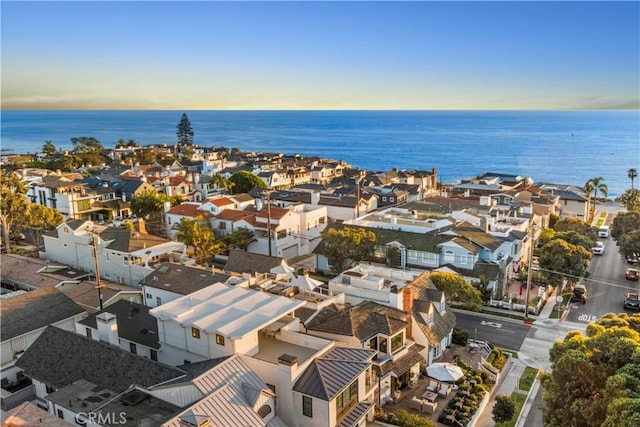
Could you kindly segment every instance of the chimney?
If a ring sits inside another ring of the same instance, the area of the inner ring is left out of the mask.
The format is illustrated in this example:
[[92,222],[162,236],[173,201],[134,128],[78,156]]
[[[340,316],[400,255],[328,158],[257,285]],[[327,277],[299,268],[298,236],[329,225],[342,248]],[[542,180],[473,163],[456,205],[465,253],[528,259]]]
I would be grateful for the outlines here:
[[283,354],[278,357],[278,362],[281,366],[282,365],[290,367],[293,367],[297,365],[297,358],[294,356],[287,354]]
[[320,194],[317,192],[311,192],[311,197],[310,204],[313,205],[318,205],[319,203],[320,198]]
[[411,315],[414,298],[413,293],[413,289],[410,285],[403,288],[403,310],[408,313],[407,320],[408,325],[406,329],[406,336],[408,339],[412,339],[412,317]]
[[138,233],[143,234],[147,234],[145,225],[145,221],[141,218],[139,218],[137,222],[135,224],[135,229]]
[[97,315],[96,318],[98,333],[99,340],[106,343],[116,346],[119,346],[119,338],[118,333],[117,320],[116,316],[108,312],[104,312]]

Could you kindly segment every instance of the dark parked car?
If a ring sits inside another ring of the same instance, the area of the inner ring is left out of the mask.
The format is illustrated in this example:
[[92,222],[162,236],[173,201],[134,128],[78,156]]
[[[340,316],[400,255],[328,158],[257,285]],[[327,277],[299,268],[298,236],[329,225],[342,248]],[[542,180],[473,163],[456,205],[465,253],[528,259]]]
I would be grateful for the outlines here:
[[587,295],[586,292],[583,292],[579,290],[574,290],[574,291],[571,297],[570,302],[576,302],[584,304],[586,304],[587,299]]
[[639,294],[630,293],[626,293],[628,294],[625,294],[624,304],[624,308],[626,309],[635,310],[640,310],[640,299],[638,295]]
[[640,256],[636,253],[629,254],[626,258],[627,263],[632,264],[638,263],[639,261]]

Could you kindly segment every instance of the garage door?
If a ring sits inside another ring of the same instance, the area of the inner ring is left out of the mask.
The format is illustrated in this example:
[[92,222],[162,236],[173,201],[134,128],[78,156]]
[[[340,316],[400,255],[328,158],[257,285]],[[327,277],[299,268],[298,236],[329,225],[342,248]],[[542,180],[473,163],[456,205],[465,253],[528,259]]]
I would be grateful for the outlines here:
[[289,259],[295,257],[299,255],[298,250],[298,245],[294,245],[283,249],[282,253],[282,257],[286,259]]

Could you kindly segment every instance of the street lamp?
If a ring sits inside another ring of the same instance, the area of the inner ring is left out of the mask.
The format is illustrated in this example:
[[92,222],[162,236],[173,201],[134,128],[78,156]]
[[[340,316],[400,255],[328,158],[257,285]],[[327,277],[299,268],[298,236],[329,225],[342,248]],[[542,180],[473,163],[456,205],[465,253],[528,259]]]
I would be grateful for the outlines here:
[[526,281],[525,309],[524,321],[529,323],[529,314],[528,310],[529,306],[529,292],[531,284],[532,268],[533,254],[534,242],[534,238],[535,222],[530,228],[529,236],[530,244],[528,258],[527,283]]

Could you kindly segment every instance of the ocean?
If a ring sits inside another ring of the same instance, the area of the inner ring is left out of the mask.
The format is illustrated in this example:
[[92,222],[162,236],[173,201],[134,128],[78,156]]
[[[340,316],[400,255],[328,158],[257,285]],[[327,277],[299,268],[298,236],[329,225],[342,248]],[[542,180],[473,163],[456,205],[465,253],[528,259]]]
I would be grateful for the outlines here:
[[612,198],[632,187],[626,171],[631,168],[640,169],[640,111],[628,111],[206,111],[1,111],[0,116],[0,134],[3,153],[34,153],[40,150],[45,140],[51,140],[58,149],[71,149],[71,137],[94,136],[106,147],[113,147],[118,139],[134,140],[143,145],[176,142],[176,126],[183,112],[187,113],[194,131],[196,145],[236,147],[243,151],[272,152],[329,158],[342,160],[362,170],[383,171],[393,168],[428,170],[436,168],[441,182],[450,183],[486,172],[512,173],[533,178],[537,182],[541,181],[582,186],[590,178],[602,176]]

